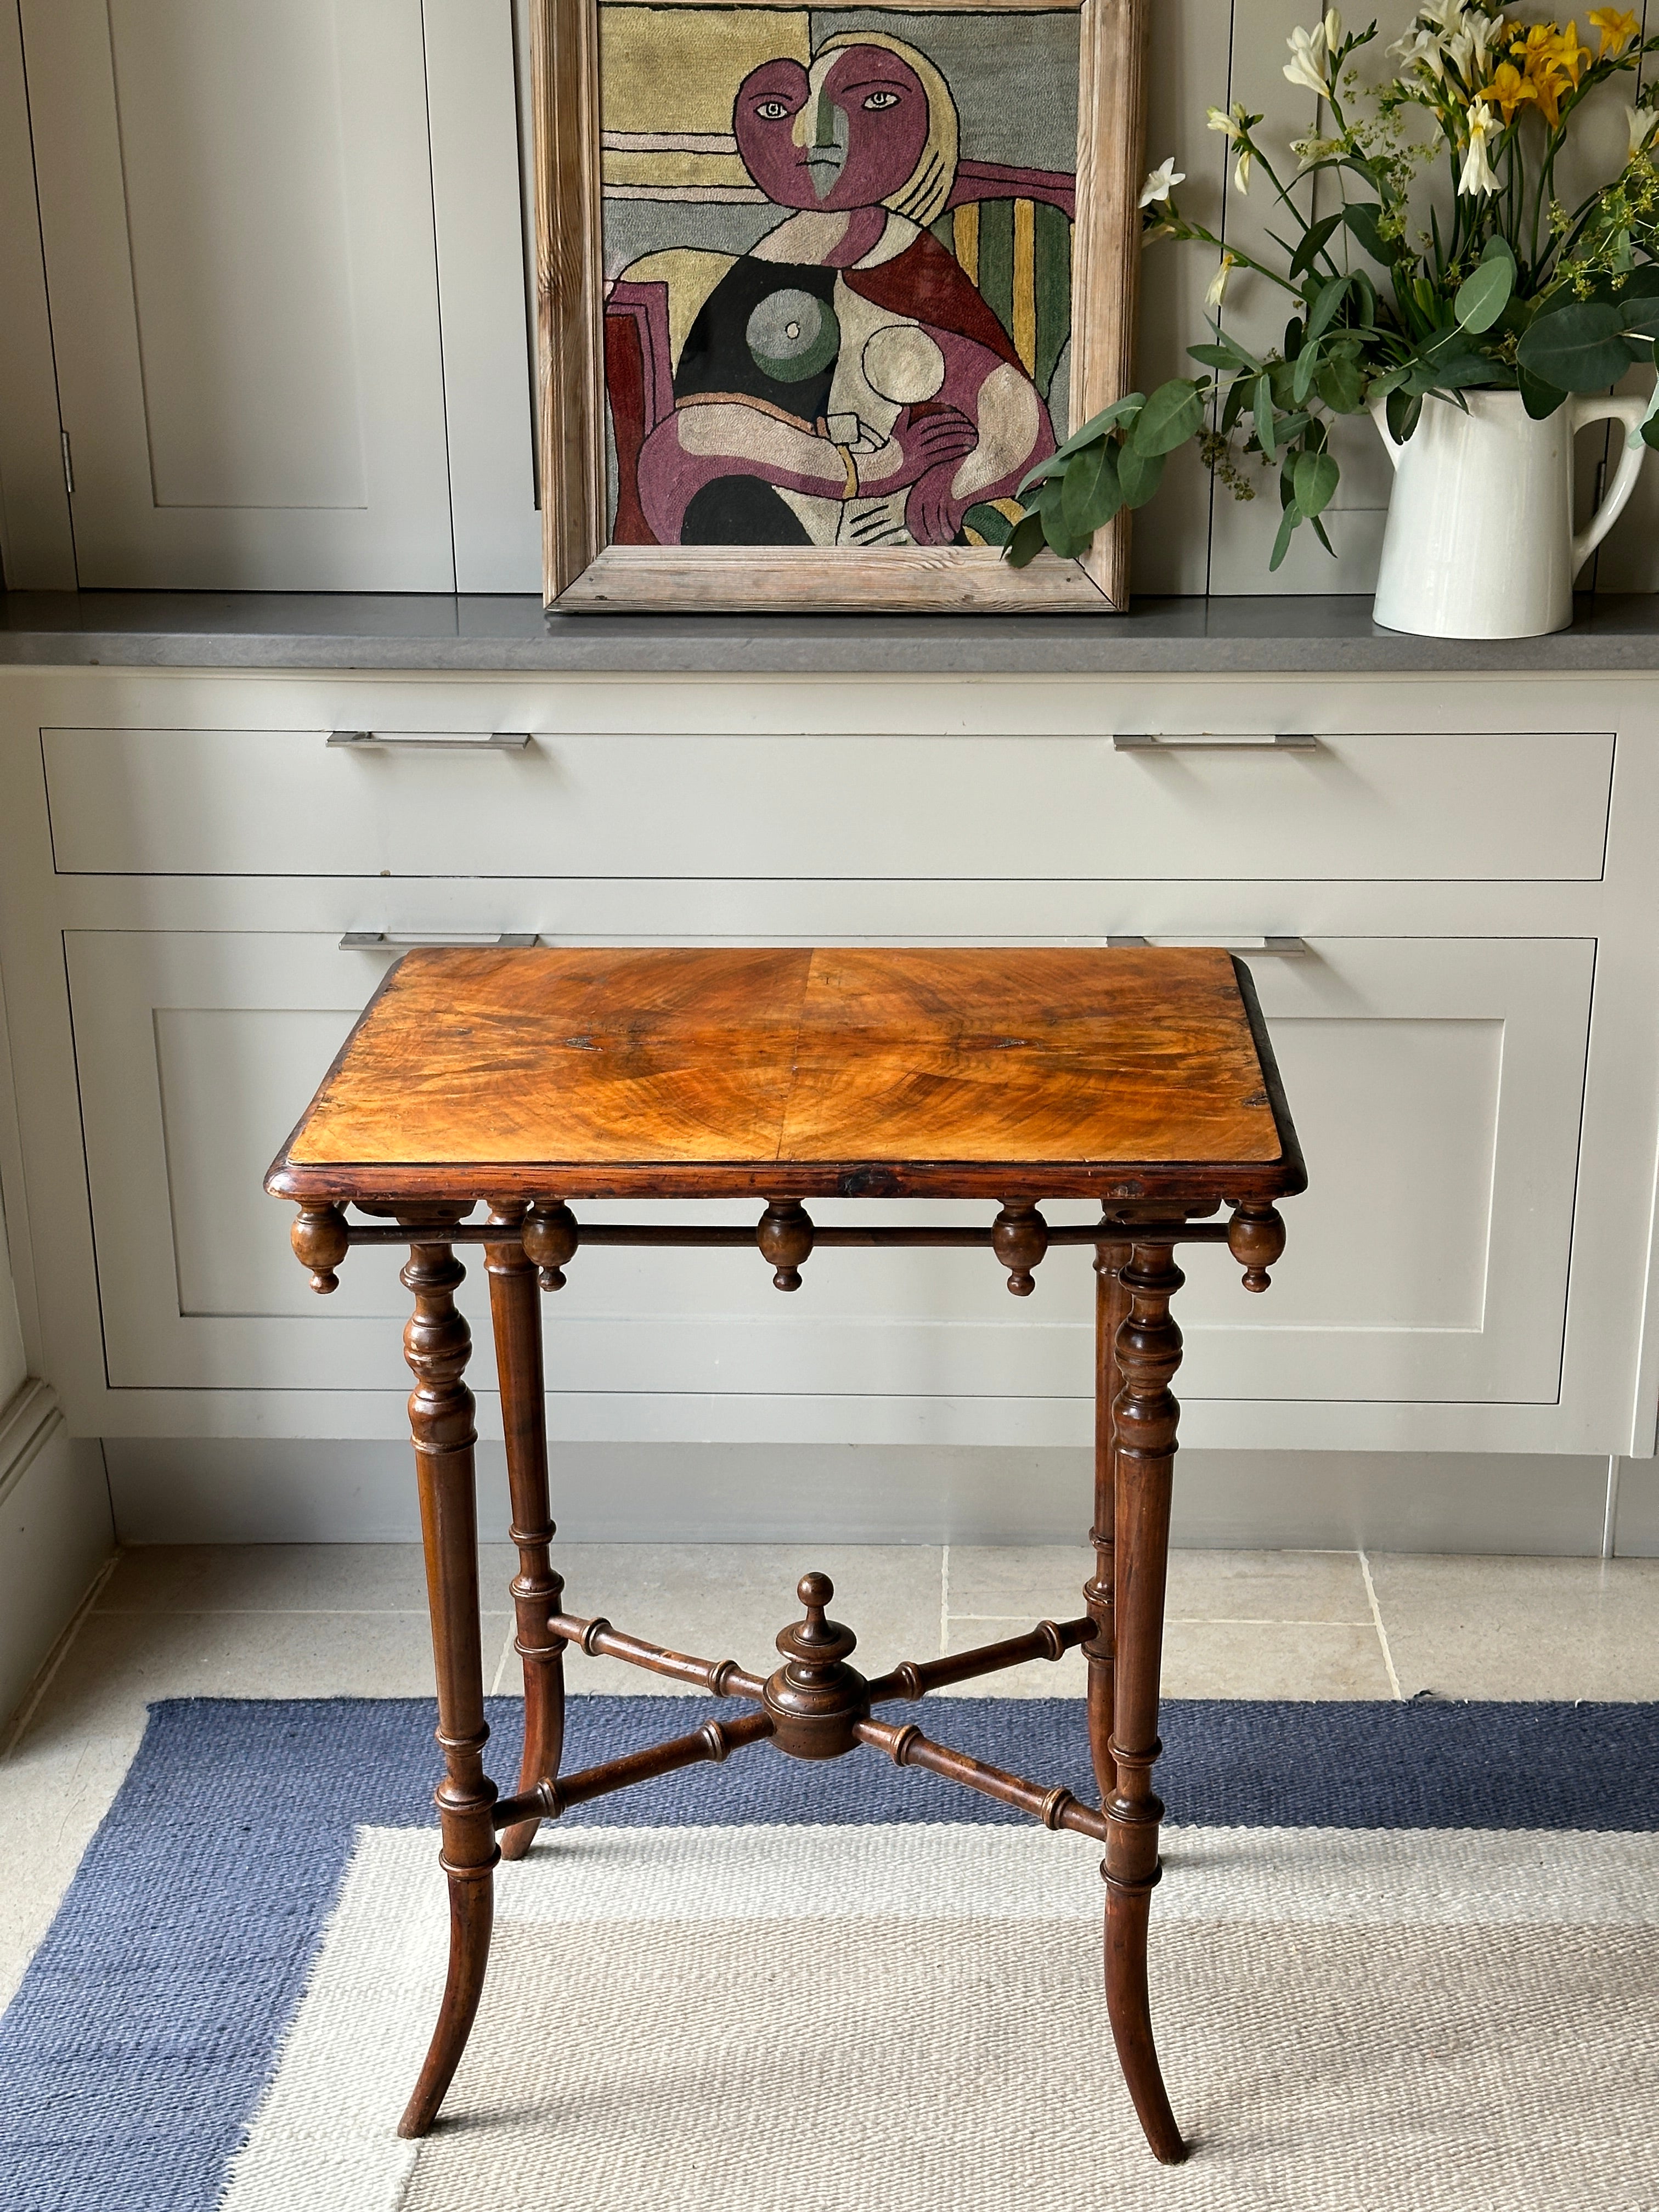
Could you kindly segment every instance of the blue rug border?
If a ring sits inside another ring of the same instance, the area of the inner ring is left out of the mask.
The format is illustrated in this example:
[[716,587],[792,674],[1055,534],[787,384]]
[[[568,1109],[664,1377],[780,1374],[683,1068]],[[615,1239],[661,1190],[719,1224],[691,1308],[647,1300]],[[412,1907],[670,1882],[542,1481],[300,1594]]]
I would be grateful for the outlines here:
[[[130,2212],[213,2212],[300,2001],[362,1825],[430,1827],[436,1764],[430,1699],[180,1699],[152,1705],[143,1741],[0,2027],[0,2201],[12,2212],[79,2212],[100,2201]],[[1158,1780],[1173,1823],[1188,1825],[1648,1831],[1659,1828],[1659,1705],[1259,1702],[1166,1699]],[[927,1775],[899,1771],[877,1755],[811,1768],[757,1747],[719,1769],[697,1768],[567,1815],[573,1823],[617,1826],[1012,1822],[1021,1816]],[[1092,1796],[1082,1706],[1078,1699],[949,1699],[929,1708],[929,1730],[998,1765]],[[678,1734],[730,1705],[659,1696],[572,1698],[567,1768]],[[516,1771],[523,1705],[506,1697],[489,1700],[493,1770],[504,1783]]]

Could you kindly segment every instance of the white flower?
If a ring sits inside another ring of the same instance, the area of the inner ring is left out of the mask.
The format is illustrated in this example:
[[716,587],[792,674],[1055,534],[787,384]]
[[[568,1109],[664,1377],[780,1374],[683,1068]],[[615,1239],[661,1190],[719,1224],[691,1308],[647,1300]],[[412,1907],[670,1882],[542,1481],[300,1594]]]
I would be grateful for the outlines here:
[[1288,82],[1328,99],[1331,94],[1327,72],[1327,44],[1325,26],[1322,21],[1310,33],[1298,26],[1286,41],[1293,58],[1282,72]]
[[1474,68],[1483,80],[1490,76],[1495,56],[1499,49],[1504,27],[1500,21],[1491,16],[1478,14],[1474,16],[1471,29]]
[[1322,24],[1327,50],[1334,55],[1340,42],[1342,27],[1340,15],[1334,6],[1326,11]]
[[1443,53],[1470,88],[1486,82],[1490,76],[1496,45],[1501,27],[1488,17],[1473,9],[1443,42]]
[[1431,72],[1437,80],[1444,80],[1444,51],[1440,36],[1434,31],[1419,27],[1408,33],[1388,49],[1389,53],[1401,60],[1402,76],[1419,65]]
[[1205,305],[1211,309],[1218,309],[1223,303],[1231,271],[1237,263],[1237,256],[1229,251],[1223,253],[1215,276],[1209,285],[1205,296]]
[[1626,106],[1624,110],[1629,137],[1629,158],[1633,160],[1645,149],[1659,125],[1659,109],[1640,106]]
[[1501,188],[1487,157],[1486,143],[1487,134],[1495,128],[1498,121],[1492,110],[1484,100],[1475,100],[1468,111],[1469,147],[1457,186],[1460,195],[1472,197],[1494,194]]
[[1243,102],[1239,100],[1230,111],[1212,106],[1206,112],[1206,126],[1211,131],[1223,133],[1231,141],[1236,141],[1244,133],[1246,112]]
[[1237,156],[1234,171],[1234,185],[1241,195],[1247,195],[1253,156],[1251,150],[1248,147],[1241,149]]
[[1172,188],[1185,180],[1185,173],[1176,171],[1174,157],[1170,157],[1157,168],[1149,173],[1142,186],[1138,203],[1139,209],[1145,209],[1155,202],[1166,202]]

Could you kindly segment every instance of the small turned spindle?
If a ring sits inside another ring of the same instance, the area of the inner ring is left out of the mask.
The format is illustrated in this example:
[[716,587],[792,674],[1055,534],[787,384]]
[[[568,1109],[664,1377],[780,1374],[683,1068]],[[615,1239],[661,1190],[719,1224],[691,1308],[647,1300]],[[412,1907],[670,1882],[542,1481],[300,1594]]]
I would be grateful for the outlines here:
[[767,1680],[762,1703],[773,1723],[775,1747],[790,1756],[810,1760],[837,1757],[853,1747],[854,1728],[868,1713],[867,1686],[863,1676],[846,1663],[859,1641],[851,1628],[825,1617],[835,1592],[829,1577],[815,1571],[800,1577],[796,1594],[805,1610],[805,1618],[779,1633],[775,1643],[787,1662]]
[[539,1202],[532,1206],[523,1222],[521,1238],[524,1251],[536,1267],[539,1287],[545,1292],[557,1291],[565,1285],[564,1265],[573,1257],[579,1242],[579,1228],[575,1217],[562,1201]]
[[349,1240],[342,1209],[336,1205],[302,1208],[289,1230],[292,1248],[302,1264],[311,1270],[311,1288],[320,1296],[331,1293],[338,1286],[336,1269],[349,1250]]
[[1282,1255],[1287,1241],[1282,1218],[1272,1206],[1249,1207],[1241,1205],[1234,1209],[1229,1224],[1228,1245],[1231,1255],[1243,1267],[1243,1285],[1248,1291],[1265,1291],[1270,1285],[1269,1268]]
[[813,1249],[813,1224],[804,1206],[795,1200],[771,1200],[757,1227],[757,1242],[763,1256],[774,1266],[774,1285],[779,1291],[787,1292],[799,1289],[801,1279],[799,1270]]
[[1025,1201],[1006,1201],[993,1224],[991,1243],[995,1255],[1010,1272],[1006,1287],[1012,1295],[1028,1297],[1035,1287],[1032,1270],[1042,1261],[1048,1246],[1048,1225],[1035,1203]]

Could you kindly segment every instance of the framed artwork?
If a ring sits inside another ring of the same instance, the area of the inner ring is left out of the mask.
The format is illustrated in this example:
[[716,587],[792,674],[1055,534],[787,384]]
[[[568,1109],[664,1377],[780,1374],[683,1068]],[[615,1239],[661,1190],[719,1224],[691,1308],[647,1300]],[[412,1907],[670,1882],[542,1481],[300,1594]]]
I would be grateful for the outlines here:
[[1127,512],[1075,562],[1045,552],[1018,571],[1001,559],[1021,478],[1076,426],[1130,387],[1139,248],[1146,0],[927,0],[902,8],[733,4],[725,0],[535,0],[532,13],[540,449],[546,600],[569,611],[1119,611],[1127,605]]

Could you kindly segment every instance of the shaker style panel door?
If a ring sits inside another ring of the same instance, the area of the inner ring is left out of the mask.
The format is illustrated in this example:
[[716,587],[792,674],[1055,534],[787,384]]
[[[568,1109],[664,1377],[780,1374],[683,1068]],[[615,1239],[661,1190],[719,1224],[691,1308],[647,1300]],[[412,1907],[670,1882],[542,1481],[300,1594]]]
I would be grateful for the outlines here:
[[341,717],[374,718],[366,730],[51,727],[42,732],[57,867],[65,872],[890,880],[1595,880],[1602,869],[1614,744],[1606,732],[1342,733],[1306,748],[1121,749],[1110,737],[550,730],[554,716],[585,711],[582,699],[432,685],[340,703]]
[[1308,1164],[1309,1192],[1283,1204],[1289,1243],[1267,1294],[1247,1294],[1223,1252],[1197,1247],[1180,1257],[1189,1279],[1180,1312],[1188,1350],[1177,1394],[1184,1397],[1551,1403],[1559,1389],[1595,947],[1589,939],[1431,939],[1313,937],[1301,958],[1244,957],[1252,969]]
[[[1290,1243],[1268,1295],[1249,1297],[1224,1254],[1210,1247],[1185,1253],[1183,1398],[1547,1404],[1559,1390],[1593,952],[1587,940],[1313,939],[1306,958],[1253,963],[1310,1164],[1310,1192],[1285,1206]],[[398,1331],[407,1308],[392,1249],[354,1251],[330,1300],[315,1299],[287,1245],[290,1208],[263,1196],[260,1180],[385,966],[316,933],[87,932],[66,939],[110,1384],[331,1390],[406,1388]],[[1081,1421],[1089,1400],[1092,1309],[1086,1250],[1051,1252],[1030,1300],[1013,1301],[988,1253],[828,1250],[814,1254],[795,1296],[779,1297],[757,1253],[587,1249],[544,1307],[550,1389],[631,1401],[622,1425],[679,1396],[813,1400],[824,1441],[868,1421],[870,1400],[1070,1401]],[[477,1342],[473,1376],[487,1387],[493,1374],[482,1274],[472,1260],[463,1297]],[[811,1209],[824,1222],[891,1211],[824,1201]],[[993,1209],[969,1205],[908,1212],[982,1222]],[[577,1211],[592,1220],[651,1210],[588,1203]],[[669,1410],[654,1433],[677,1434],[696,1413]],[[738,1201],[717,1217],[751,1223],[759,1207]],[[1050,1435],[1057,1413],[1032,1408],[1031,1424]],[[1087,1206],[1055,1206],[1054,1218],[1088,1218]]]
[[421,0],[22,0],[25,48],[63,423],[70,442],[76,563],[81,586],[447,591],[454,587]]
[[[65,937],[108,1383],[112,1387],[407,1388],[398,1333],[408,1308],[395,1249],[356,1255],[327,1299],[313,1293],[287,1241],[294,1208],[264,1194],[263,1174],[301,1114],[387,963],[338,950],[335,937],[270,933],[68,932]],[[463,1300],[477,1339],[474,1379],[492,1378],[487,1291],[471,1261]]]

